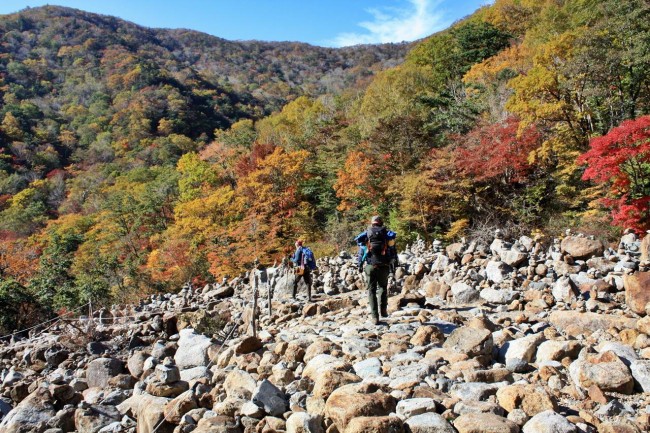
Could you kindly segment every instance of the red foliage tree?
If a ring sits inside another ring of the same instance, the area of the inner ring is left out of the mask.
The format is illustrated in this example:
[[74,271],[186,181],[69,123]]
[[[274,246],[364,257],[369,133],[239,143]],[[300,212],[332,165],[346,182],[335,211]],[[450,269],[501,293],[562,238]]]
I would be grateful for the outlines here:
[[614,223],[620,226],[633,229],[640,233],[650,227],[650,213],[648,207],[650,200],[650,116],[646,116],[633,120],[625,121],[605,135],[591,140],[590,145],[590,150],[579,157],[578,162],[588,165],[583,175],[583,180],[590,180],[607,188],[607,196],[602,201],[604,205],[611,209]]
[[516,183],[524,181],[531,168],[528,159],[529,153],[541,144],[541,135],[537,129],[533,127],[527,128],[523,131],[519,132],[519,119],[512,116],[501,122],[492,124],[482,124],[475,128],[466,135],[460,138],[460,146],[457,151],[459,156],[456,161],[459,170],[479,182],[500,182],[506,184]]

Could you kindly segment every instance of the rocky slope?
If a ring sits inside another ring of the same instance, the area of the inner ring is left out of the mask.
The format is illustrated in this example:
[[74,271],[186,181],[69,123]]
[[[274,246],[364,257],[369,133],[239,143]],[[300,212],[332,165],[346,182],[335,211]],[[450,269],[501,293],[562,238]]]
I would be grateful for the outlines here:
[[2,380],[0,403],[0,432],[294,432],[359,433],[363,432],[464,433],[497,432],[641,432],[650,429],[650,297],[648,265],[649,237],[641,242],[627,233],[616,250],[598,241],[574,234],[547,245],[525,237],[511,244],[498,233],[489,247],[476,242],[426,246],[422,241],[403,252],[389,301],[389,317],[378,327],[369,322],[363,281],[349,255],[320,260],[315,302],[305,303],[303,290],[297,301],[287,296],[292,276],[280,267],[267,275],[275,289],[270,315],[268,309],[266,283],[260,283],[258,336],[251,336],[252,282],[267,278],[257,272],[195,290],[186,286],[179,294],[159,297],[139,306],[119,306],[74,320],[61,320],[1,346]]

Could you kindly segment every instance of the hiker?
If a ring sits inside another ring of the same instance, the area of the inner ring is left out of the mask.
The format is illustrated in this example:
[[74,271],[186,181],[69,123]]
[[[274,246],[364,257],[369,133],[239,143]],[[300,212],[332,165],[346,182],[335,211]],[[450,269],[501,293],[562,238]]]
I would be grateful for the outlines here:
[[[388,281],[389,274],[396,263],[396,250],[394,246],[396,233],[388,230],[384,227],[382,218],[377,215],[372,217],[370,227],[364,232],[358,235],[355,239],[359,246],[358,261],[359,271],[365,274],[368,288],[369,304],[374,324],[379,324],[379,317],[387,317]],[[377,301],[377,294],[379,298],[379,308]]]
[[311,301],[312,271],[316,269],[315,260],[313,253],[309,247],[303,246],[303,241],[298,239],[295,243],[296,250],[292,259],[291,259],[294,265],[295,271],[295,278],[293,286],[293,298],[296,299],[298,285],[301,279],[303,279],[307,287],[307,298],[310,303]]

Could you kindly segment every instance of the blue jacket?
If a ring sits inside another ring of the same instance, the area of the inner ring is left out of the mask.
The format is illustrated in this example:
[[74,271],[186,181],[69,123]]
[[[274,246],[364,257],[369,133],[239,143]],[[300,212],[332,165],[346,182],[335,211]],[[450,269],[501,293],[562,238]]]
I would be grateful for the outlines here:
[[291,259],[294,264],[297,265],[302,265],[302,258],[303,252],[303,248],[302,246],[298,248],[297,248],[292,259]]

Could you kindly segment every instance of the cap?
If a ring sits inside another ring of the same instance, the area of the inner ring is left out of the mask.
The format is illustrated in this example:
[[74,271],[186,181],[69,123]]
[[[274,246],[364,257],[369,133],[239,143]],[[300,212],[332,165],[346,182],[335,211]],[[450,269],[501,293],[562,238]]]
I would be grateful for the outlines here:
[[376,215],[371,218],[371,224],[375,225],[383,225],[383,221],[381,217],[378,215]]

